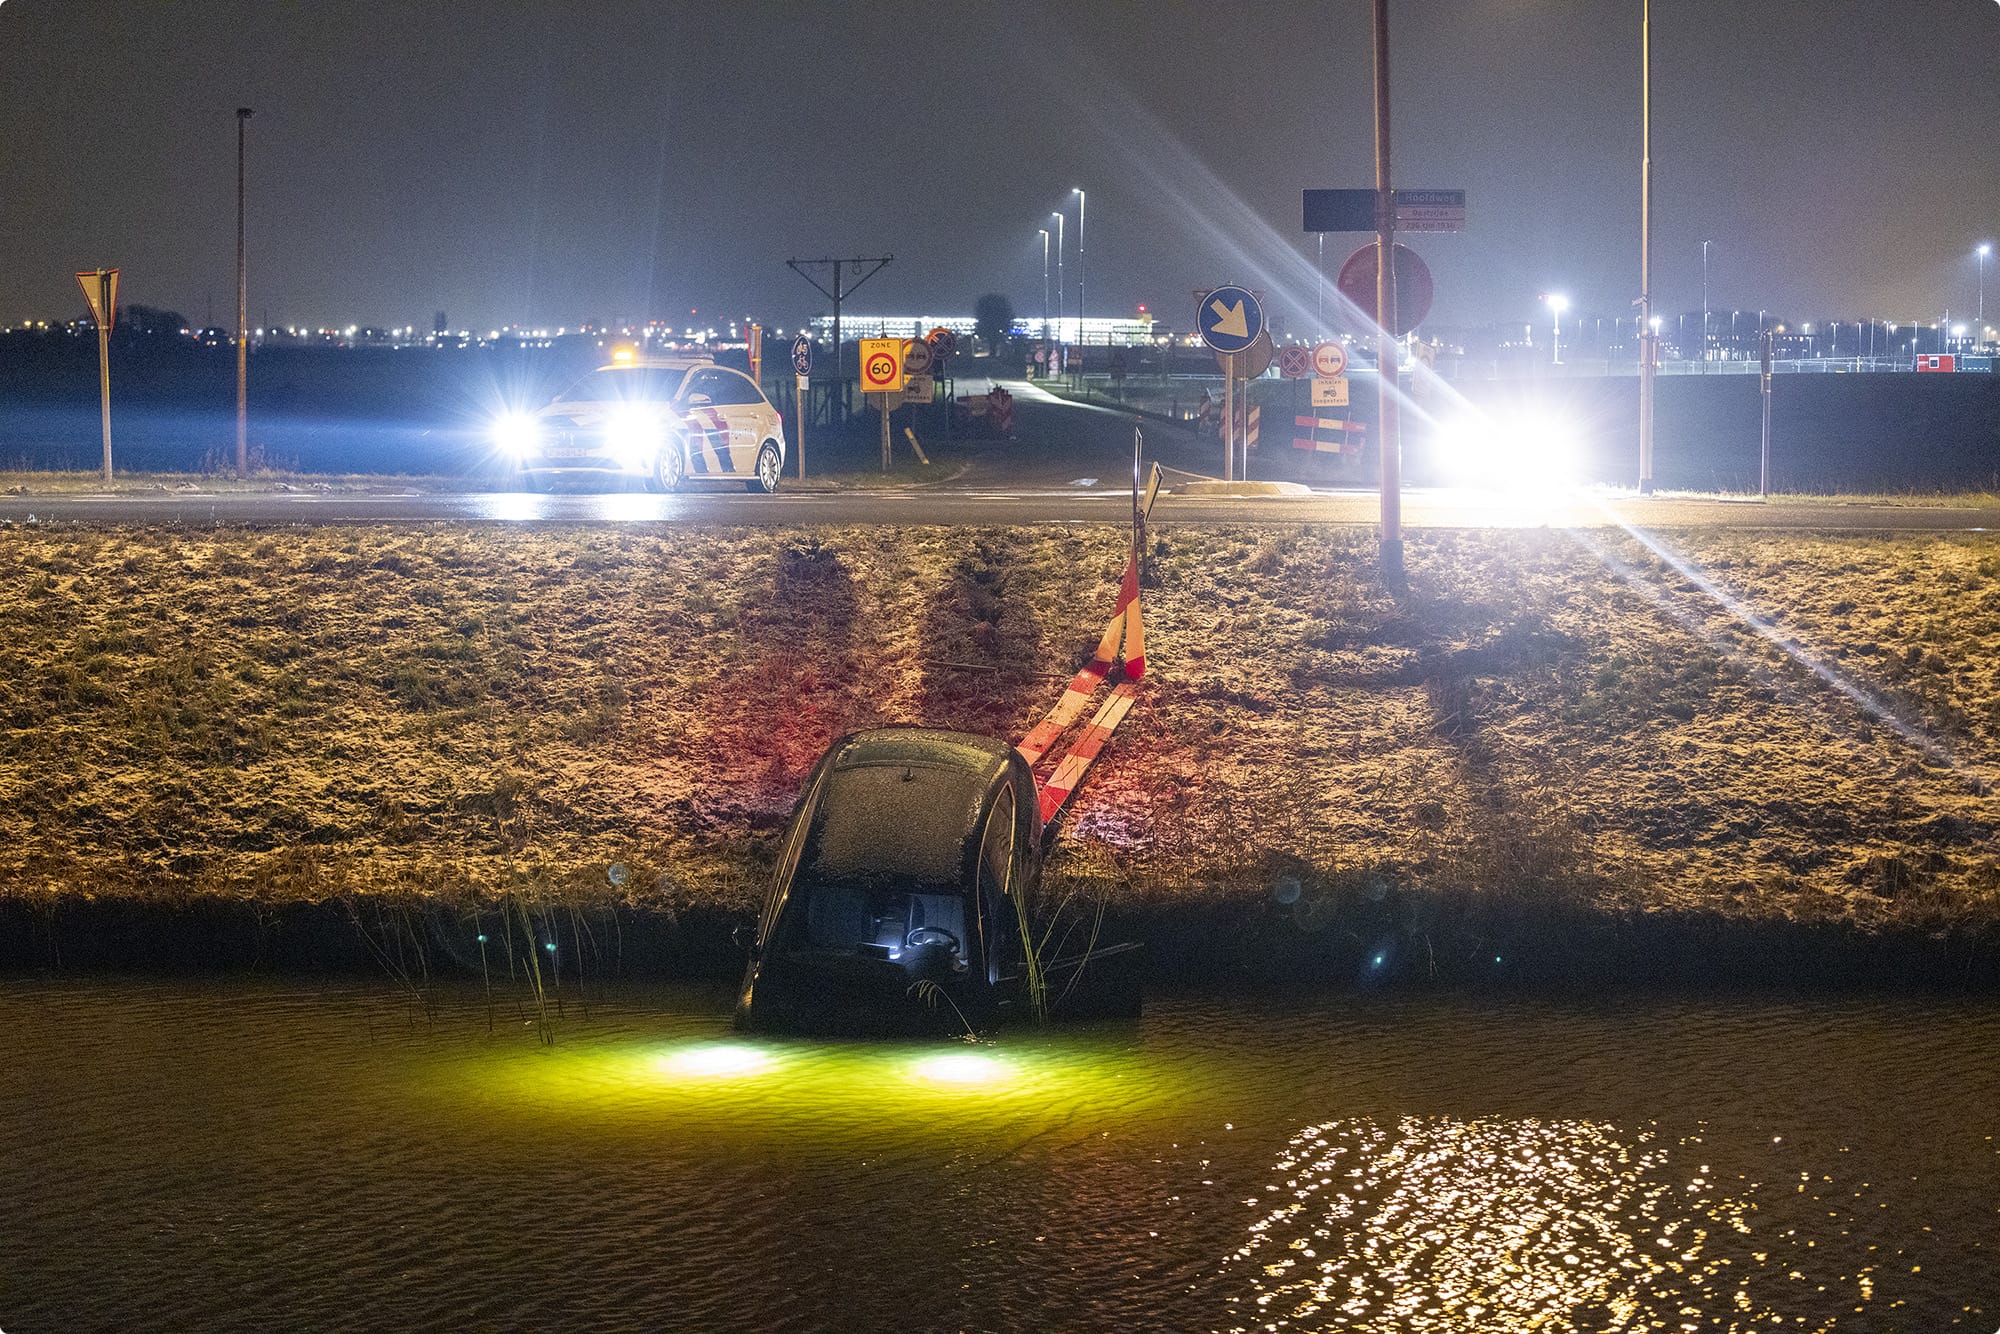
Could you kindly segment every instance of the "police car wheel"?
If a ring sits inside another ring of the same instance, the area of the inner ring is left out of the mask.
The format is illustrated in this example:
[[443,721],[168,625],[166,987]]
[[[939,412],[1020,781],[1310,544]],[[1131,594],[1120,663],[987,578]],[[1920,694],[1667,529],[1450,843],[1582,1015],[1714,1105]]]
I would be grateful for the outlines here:
[[778,488],[782,466],[782,459],[776,443],[766,441],[757,456],[754,478],[746,482],[746,489],[754,493],[774,493]]
[[677,440],[671,440],[660,451],[648,481],[650,489],[663,493],[672,492],[678,489],[684,479],[686,466],[682,443]]

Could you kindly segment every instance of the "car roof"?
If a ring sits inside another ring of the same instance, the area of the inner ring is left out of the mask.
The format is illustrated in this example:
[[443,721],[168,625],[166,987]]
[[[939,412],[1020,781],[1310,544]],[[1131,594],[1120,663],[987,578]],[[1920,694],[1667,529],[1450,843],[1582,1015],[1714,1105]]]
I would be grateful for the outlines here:
[[599,366],[598,370],[684,370],[717,366],[711,356],[673,356],[669,357],[638,357],[615,361]]

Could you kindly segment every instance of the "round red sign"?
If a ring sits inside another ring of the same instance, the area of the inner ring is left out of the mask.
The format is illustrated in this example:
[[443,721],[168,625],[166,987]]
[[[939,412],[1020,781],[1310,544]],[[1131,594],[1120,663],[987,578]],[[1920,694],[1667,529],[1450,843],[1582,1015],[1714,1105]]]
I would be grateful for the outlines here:
[[[1428,314],[1434,294],[1429,269],[1415,252],[1397,242],[1394,248],[1397,317],[1390,332],[1399,337],[1409,332]],[[1375,245],[1370,244],[1356,251],[1342,266],[1337,282],[1338,289],[1365,313],[1373,314],[1376,309],[1377,262]]]

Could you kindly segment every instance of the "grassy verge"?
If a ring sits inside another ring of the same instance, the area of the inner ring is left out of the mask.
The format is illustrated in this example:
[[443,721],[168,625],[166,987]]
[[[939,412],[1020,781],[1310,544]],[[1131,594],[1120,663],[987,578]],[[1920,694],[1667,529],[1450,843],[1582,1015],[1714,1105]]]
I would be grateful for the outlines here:
[[[834,735],[901,719],[1019,736],[1094,644],[1124,552],[1119,529],[607,529],[0,530],[0,898],[50,911],[76,902],[326,904],[372,898],[464,909],[517,898],[712,922],[751,909],[800,777]],[[1344,959],[1389,937],[1406,959],[1470,957],[1516,922],[1599,924],[1648,918],[1991,941],[2000,923],[1993,784],[2000,779],[2000,539],[1688,533],[1645,546],[1622,534],[1417,532],[1408,539],[1412,595],[1399,603],[1372,586],[1366,535],[1340,528],[1166,528],[1156,532],[1146,601],[1151,672],[1137,710],[1079,797],[1048,872],[1052,894],[1085,889],[1195,958],[1205,929],[1284,930]]]

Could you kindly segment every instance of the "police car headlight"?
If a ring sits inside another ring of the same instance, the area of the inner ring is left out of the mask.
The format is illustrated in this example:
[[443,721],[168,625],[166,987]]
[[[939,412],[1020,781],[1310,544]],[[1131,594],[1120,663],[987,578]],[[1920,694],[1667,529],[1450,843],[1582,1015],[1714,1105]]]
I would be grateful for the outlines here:
[[527,413],[511,412],[495,417],[489,428],[490,437],[499,449],[513,457],[523,457],[538,451],[542,438],[541,422],[535,417]]
[[658,446],[662,433],[662,421],[657,409],[634,405],[619,409],[607,424],[606,439],[612,453],[623,463],[641,463],[650,458]]

